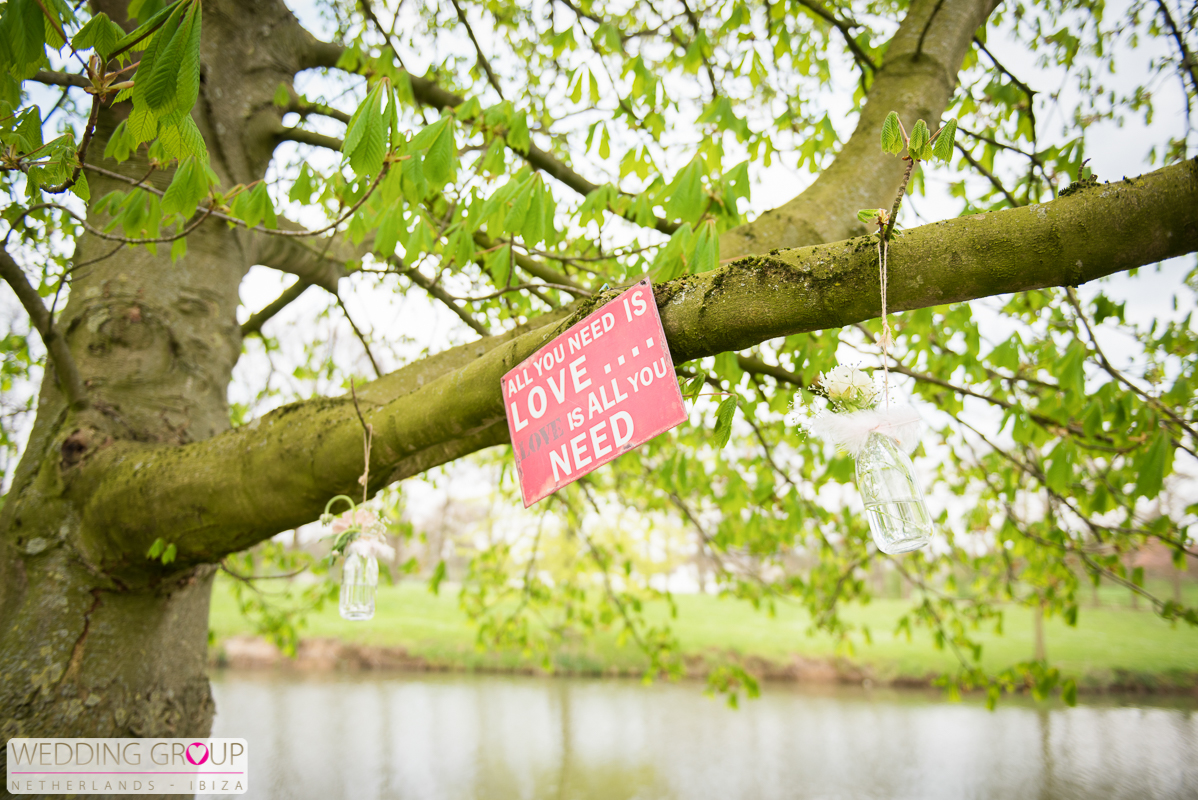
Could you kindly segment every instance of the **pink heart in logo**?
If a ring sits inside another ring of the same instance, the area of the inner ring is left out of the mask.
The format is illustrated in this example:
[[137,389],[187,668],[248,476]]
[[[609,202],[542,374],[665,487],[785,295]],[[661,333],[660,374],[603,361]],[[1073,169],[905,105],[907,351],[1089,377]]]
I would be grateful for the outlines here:
[[[199,766],[206,762],[209,757],[209,752],[207,746],[199,742],[194,742],[187,747],[185,754],[188,761],[193,765]],[[192,748],[200,748],[202,755],[197,761],[192,755]]]

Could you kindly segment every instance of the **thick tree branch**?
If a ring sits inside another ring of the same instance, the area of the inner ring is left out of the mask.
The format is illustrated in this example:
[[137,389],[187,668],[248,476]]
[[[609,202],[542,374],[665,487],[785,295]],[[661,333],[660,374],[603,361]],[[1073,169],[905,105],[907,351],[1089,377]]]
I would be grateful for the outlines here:
[[342,140],[337,138],[306,129],[293,127],[280,126],[276,134],[277,141],[290,141],[324,148],[336,152],[340,152],[342,145]]
[[43,70],[36,73],[31,79],[35,81],[47,85],[51,85],[65,87],[88,88],[92,87],[92,82],[85,76],[77,74]]
[[[219,437],[180,447],[158,447],[125,441],[99,450],[86,463],[71,489],[90,499],[86,513],[89,558],[108,569],[139,558],[161,530],[173,530],[181,564],[213,560],[316,517],[329,496],[350,490],[361,473],[360,424],[348,399],[340,398],[296,403]],[[1099,186],[1047,204],[965,217],[911,229],[890,247],[889,306],[897,311],[1053,286],[1073,285],[1198,250],[1198,223],[1190,212],[1198,201],[1198,162],[1188,161],[1135,179]],[[774,337],[856,323],[880,315],[875,247],[865,238],[747,258],[704,274],[677,279],[655,288],[670,349],[676,362],[747,347]],[[376,431],[371,468],[371,490],[507,438],[499,378],[566,326],[567,320],[469,345],[411,366],[358,395],[371,407],[364,414]],[[125,511],[135,502],[154,511],[131,520]]]
[[[261,235],[253,237],[252,263],[295,275],[306,282],[320,286],[335,295],[339,280],[346,275],[345,262],[361,256],[357,249],[350,247],[341,236],[335,234],[332,239],[303,239],[295,237]],[[304,231],[304,227],[284,217],[278,217],[279,230],[290,231]]]
[[291,303],[298,299],[304,292],[314,284],[301,278],[290,285],[276,299],[259,311],[255,313],[240,326],[241,335],[243,338],[255,334],[261,335],[262,326]]
[[800,388],[806,386],[801,376],[782,367],[769,364],[757,357],[738,355],[738,365],[741,370],[752,374],[769,375],[777,381],[788,383]]
[[74,410],[84,410],[88,405],[87,393],[76,364],[65,339],[54,327],[51,317],[35,288],[31,285],[19,265],[12,259],[4,248],[0,246],[0,275],[11,287],[29,316],[33,326],[37,330],[47,349],[61,389]]
[[[886,49],[885,61],[878,70],[854,132],[829,167],[823,170],[815,182],[792,201],[720,236],[721,258],[734,258],[778,248],[802,246],[843,239],[867,232],[855,216],[858,209],[888,207],[902,179],[903,162],[881,151],[878,138],[884,118],[892,109],[908,124],[922,117],[934,130],[952,96],[958,72],[978,27],[984,23],[997,3],[993,0],[944,0],[942,7],[934,0],[916,0]],[[921,52],[916,52],[925,30],[927,34]]]

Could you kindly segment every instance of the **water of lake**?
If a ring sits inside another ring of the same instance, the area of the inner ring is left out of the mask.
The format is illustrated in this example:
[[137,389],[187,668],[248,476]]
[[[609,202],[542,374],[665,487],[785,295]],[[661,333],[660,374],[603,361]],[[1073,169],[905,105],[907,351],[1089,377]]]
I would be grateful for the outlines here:
[[321,676],[224,672],[212,677],[218,711],[212,736],[246,737],[250,750],[249,798],[300,800],[372,800],[376,798],[460,800],[772,799],[855,800],[1029,798],[1068,800],[1075,798],[1198,798],[1198,703],[1193,699],[1092,701],[1070,708],[1007,700],[991,713],[979,702],[948,703],[936,693],[767,684],[761,697],[734,710],[704,695],[697,683],[643,685],[635,681],[469,675],[343,675]]

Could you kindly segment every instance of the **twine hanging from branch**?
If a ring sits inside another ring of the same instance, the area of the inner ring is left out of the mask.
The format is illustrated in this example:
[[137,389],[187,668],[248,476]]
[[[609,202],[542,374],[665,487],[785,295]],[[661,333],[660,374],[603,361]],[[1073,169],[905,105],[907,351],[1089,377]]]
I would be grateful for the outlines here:
[[880,222],[879,227],[878,256],[879,260],[882,325],[882,333],[876,338],[882,351],[882,363],[884,376],[883,397],[885,406],[889,408],[888,364],[889,356],[889,349],[892,342],[892,335],[888,320],[887,300],[888,278],[888,240],[886,234],[886,229]]

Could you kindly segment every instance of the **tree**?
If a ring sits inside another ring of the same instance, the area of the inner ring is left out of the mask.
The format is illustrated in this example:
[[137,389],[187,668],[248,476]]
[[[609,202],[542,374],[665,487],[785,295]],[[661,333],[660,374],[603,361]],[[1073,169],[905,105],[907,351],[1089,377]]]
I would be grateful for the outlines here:
[[[1163,167],[1143,177],[1102,184],[1083,175],[1084,133],[1051,141],[1037,126],[1035,93],[990,54],[990,33],[1007,32],[1095,92],[1083,112],[1096,119],[1152,108],[1144,91],[1109,100],[1095,77],[1125,29],[1169,50],[1153,66],[1182,79],[1187,106],[1194,100],[1193,22],[1164,3],[1134,6],[1119,26],[1101,27],[1101,4],[1019,6],[998,11],[990,0],[944,0],[854,7],[818,3],[637,6],[617,16],[598,5],[561,0],[531,10],[493,3],[422,9],[405,22],[369,1],[325,5],[335,36],[318,40],[280,0],[98,0],[84,13],[59,0],[8,0],[2,18],[5,241],[0,267],[38,336],[16,325],[5,340],[5,367],[17,380],[37,373],[39,338],[47,352],[35,419],[0,513],[0,734],[8,736],[205,735],[214,714],[205,673],[208,597],[221,560],[318,517],[329,497],[352,491],[362,471],[362,422],[373,426],[368,492],[508,441],[498,377],[625,282],[649,273],[681,380],[739,394],[734,449],[753,458],[721,459],[699,425],[645,447],[553,501],[606,588],[593,596],[580,578],[545,586],[526,569],[523,598],[583,626],[624,625],[662,669],[672,669],[670,634],[639,615],[635,575],[618,585],[606,578],[624,567],[619,545],[587,538],[583,504],[623,503],[688,521],[732,592],[763,602],[796,596],[838,635],[857,636],[836,614],[837,603],[869,595],[861,572],[877,557],[857,516],[814,503],[818,487],[849,480],[846,462],[813,442],[781,443],[781,417],[792,395],[833,363],[839,337],[870,346],[854,327],[881,315],[877,253],[857,210],[892,207],[906,165],[877,146],[884,116],[936,124],[951,108],[963,133],[953,188],[968,216],[907,229],[890,247],[889,308],[901,314],[893,370],[914,378],[917,394],[953,413],[969,397],[1001,410],[1004,441],[972,437],[945,461],[941,481],[970,499],[969,530],[990,529],[984,554],[952,534],[942,558],[894,562],[922,594],[905,625],[924,624],[963,656],[959,682],[998,691],[1031,674],[1043,689],[1054,677],[1043,663],[995,676],[980,669],[967,626],[996,618],[1003,597],[1075,616],[1078,572],[1145,591],[1120,556],[1151,537],[1192,556],[1185,513],[1146,518],[1136,503],[1158,496],[1178,450],[1194,455],[1194,336],[1187,322],[1138,333],[1156,371],[1128,377],[1107,360],[1091,327],[1122,312],[1105,294],[1084,305],[1068,287],[1198,250],[1198,171],[1183,136],[1154,150]],[[334,298],[353,280],[428,294],[474,332],[463,343],[388,372],[342,396],[310,396],[233,425],[226,393],[246,339],[313,285]],[[548,641],[523,618],[500,615],[510,548],[478,555],[466,602],[495,641]],[[791,201],[746,223],[742,215],[753,170],[785,152],[819,177]],[[254,264],[297,276],[280,297],[237,325],[238,287]],[[854,69],[854,133],[840,144],[831,116],[803,95]],[[985,351],[967,300],[1016,293],[1004,305],[1014,333]],[[810,569],[779,576],[728,566],[733,555],[764,563],[801,550]],[[313,69],[349,93],[310,100],[299,87]],[[586,177],[590,150],[621,174],[605,184]],[[308,230],[278,214],[285,202],[327,222]],[[303,156],[323,149],[343,154],[344,162],[319,171]],[[405,71],[404,53],[435,54],[425,75]],[[1153,598],[1159,614],[1195,622],[1194,610]],[[58,105],[34,103],[31,86],[63,87]],[[732,689],[750,677],[732,666],[715,679]],[[1040,511],[1021,513],[1014,500],[1031,495]]]

